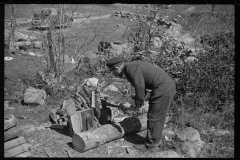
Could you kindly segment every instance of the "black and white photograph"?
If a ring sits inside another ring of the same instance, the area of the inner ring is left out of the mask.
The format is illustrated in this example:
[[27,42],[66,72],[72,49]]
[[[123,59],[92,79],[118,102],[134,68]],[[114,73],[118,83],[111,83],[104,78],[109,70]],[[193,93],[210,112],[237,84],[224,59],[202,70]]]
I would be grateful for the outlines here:
[[139,4],[121,3],[103,4],[99,3],[73,4],[68,3],[44,4],[14,4],[4,3],[4,157],[75,158],[234,158],[235,89],[235,7],[239,4],[212,4],[208,3],[198,4]]

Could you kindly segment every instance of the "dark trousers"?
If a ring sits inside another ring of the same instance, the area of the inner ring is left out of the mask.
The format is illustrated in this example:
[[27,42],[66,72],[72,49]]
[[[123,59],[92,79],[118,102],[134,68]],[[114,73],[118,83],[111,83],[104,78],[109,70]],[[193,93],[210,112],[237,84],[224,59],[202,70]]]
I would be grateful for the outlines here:
[[175,86],[171,91],[166,94],[155,99],[149,101],[149,109],[147,115],[147,135],[145,140],[147,140],[145,142],[147,146],[158,146],[160,143],[161,138],[165,122],[165,120],[173,98],[176,92]]

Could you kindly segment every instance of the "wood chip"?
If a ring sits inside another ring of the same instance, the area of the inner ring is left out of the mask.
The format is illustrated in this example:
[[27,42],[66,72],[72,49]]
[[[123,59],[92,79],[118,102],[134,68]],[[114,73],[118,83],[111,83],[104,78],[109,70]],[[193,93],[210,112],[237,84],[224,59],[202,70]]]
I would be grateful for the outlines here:
[[133,157],[137,156],[136,155],[136,152],[134,150],[130,148],[126,148],[128,154],[132,156]]
[[67,150],[67,153],[70,158],[74,157],[73,156],[70,151],[71,150]]

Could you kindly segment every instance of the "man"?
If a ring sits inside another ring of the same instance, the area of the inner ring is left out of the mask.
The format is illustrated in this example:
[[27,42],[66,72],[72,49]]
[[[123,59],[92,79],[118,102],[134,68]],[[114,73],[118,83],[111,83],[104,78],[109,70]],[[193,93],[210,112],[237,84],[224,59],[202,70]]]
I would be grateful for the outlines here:
[[115,76],[120,77],[124,75],[129,82],[134,86],[135,90],[135,103],[136,107],[135,108],[122,105],[124,111],[128,110],[139,111],[142,106],[143,106],[144,102],[144,98],[146,94],[146,89],[151,90],[149,101],[149,109],[147,115],[147,133],[146,137],[144,141],[144,146],[149,150],[153,151],[157,149],[160,143],[162,133],[164,126],[167,113],[170,107],[171,102],[176,91],[175,82],[171,79],[169,75],[160,68],[151,64],[146,62],[140,61],[125,62],[123,58],[119,57],[114,57],[106,61],[106,64]]

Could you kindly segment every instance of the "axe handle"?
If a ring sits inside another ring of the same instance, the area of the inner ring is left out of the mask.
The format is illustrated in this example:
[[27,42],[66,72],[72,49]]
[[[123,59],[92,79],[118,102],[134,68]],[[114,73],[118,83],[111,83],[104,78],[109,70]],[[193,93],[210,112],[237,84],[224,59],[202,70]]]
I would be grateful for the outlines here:
[[95,108],[95,91],[92,91],[92,95],[91,99],[92,97],[91,106],[93,108]]
[[119,108],[123,108],[118,105],[113,104],[106,102],[106,106],[110,106],[113,107],[121,109]]

